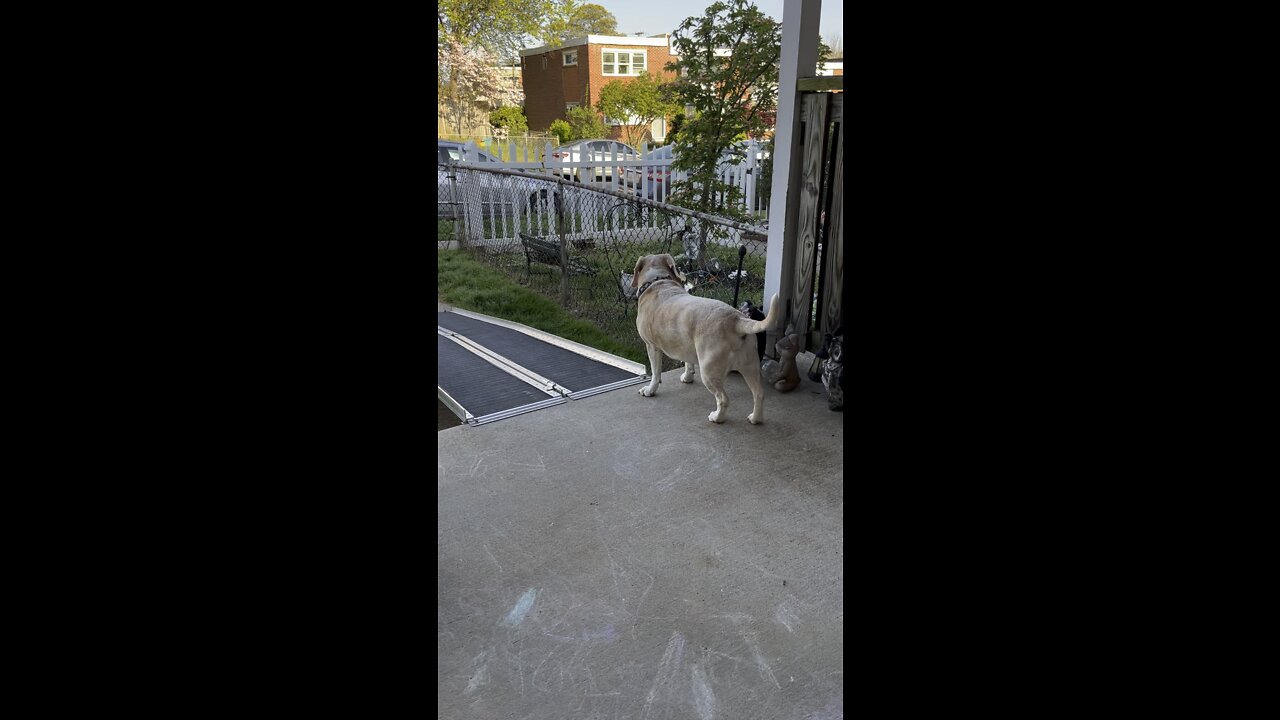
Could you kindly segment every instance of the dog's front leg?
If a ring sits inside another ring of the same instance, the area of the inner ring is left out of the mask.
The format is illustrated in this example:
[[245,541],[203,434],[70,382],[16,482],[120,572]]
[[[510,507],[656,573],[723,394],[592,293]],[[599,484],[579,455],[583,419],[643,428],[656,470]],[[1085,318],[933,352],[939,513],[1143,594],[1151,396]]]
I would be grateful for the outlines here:
[[655,344],[647,344],[647,350],[650,363],[651,375],[651,380],[649,384],[638,391],[642,396],[651,397],[655,395],[658,385],[661,381],[661,363],[662,353]]

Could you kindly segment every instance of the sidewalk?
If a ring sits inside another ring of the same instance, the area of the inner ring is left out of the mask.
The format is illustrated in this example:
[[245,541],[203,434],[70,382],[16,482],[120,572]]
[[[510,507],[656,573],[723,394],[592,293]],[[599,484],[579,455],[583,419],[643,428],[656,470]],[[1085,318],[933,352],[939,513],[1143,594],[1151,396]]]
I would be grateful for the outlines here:
[[700,382],[681,384],[676,370],[665,373],[656,398],[644,398],[628,387],[477,427],[460,426],[438,432],[438,716],[453,718],[750,718],[843,718],[843,413],[828,411],[823,387],[808,380],[788,395],[766,388],[764,425],[749,425],[750,392],[738,374],[726,380],[730,417],[720,426],[705,420],[715,401]]

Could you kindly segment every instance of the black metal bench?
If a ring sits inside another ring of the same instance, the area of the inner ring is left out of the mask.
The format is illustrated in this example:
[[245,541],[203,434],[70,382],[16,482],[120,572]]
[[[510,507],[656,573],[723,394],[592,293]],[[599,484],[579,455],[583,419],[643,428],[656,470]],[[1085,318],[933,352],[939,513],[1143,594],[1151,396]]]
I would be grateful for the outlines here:
[[[520,231],[519,235],[526,257],[526,282],[531,271],[531,266],[533,262],[556,267],[561,267],[561,258],[559,244],[551,239],[532,236]],[[568,270],[571,275],[595,275],[598,271],[580,258],[570,257]]]

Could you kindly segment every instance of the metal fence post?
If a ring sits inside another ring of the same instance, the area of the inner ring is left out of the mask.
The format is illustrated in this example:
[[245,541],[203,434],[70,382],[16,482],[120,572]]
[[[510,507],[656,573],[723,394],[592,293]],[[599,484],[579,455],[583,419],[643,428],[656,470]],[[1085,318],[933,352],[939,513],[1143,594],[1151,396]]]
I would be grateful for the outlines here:
[[700,270],[706,270],[708,263],[708,255],[706,251],[707,239],[710,230],[708,222],[700,223],[697,246],[699,255],[698,262],[698,266]]
[[457,171],[456,166],[451,165],[449,168],[449,177],[452,187],[452,200],[454,203],[453,207],[455,212],[455,230],[457,234],[458,245],[459,249],[463,249],[467,247],[466,220],[465,206],[462,201],[458,186]]
[[556,214],[560,248],[561,280],[561,299],[562,307],[568,309],[569,291],[569,272],[568,245],[565,224],[563,194],[563,186],[557,188],[554,202]]

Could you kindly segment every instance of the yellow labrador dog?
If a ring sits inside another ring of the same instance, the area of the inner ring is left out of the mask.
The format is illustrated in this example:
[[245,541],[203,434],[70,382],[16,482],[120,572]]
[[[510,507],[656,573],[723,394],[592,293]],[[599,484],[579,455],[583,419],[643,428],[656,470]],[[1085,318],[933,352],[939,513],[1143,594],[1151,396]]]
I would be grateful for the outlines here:
[[646,344],[652,373],[652,381],[638,392],[645,397],[655,396],[660,380],[662,353],[686,364],[680,380],[685,383],[693,382],[695,370],[700,365],[703,383],[716,399],[716,408],[707,418],[714,423],[724,423],[728,401],[723,386],[728,373],[735,370],[742,375],[753,395],[753,411],[746,417],[750,424],[763,422],[763,390],[755,334],[773,326],[779,318],[777,294],[772,298],[768,314],[763,321],[753,321],[722,301],[693,296],[688,293],[670,254],[642,256],[635,267],[631,285],[638,290],[637,330]]

